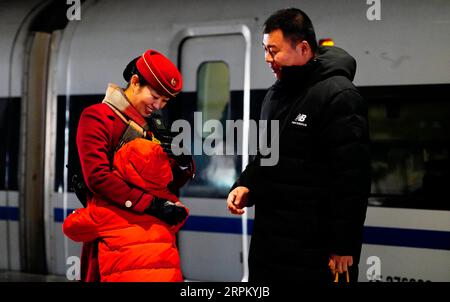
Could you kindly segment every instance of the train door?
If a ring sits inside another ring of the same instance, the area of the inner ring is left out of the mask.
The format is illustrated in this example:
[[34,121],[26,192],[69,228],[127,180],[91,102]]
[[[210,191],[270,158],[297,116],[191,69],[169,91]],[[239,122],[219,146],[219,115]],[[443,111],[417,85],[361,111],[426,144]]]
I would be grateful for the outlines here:
[[[17,9],[17,16],[24,16],[15,21],[21,23],[14,30],[14,37],[11,49],[7,111],[3,121],[7,122],[6,137],[1,133],[2,140],[6,142],[6,157],[0,156],[0,164],[3,176],[1,189],[6,189],[6,207],[0,206],[0,220],[6,220],[6,233],[3,229],[4,223],[0,224],[1,237],[6,236],[7,249],[2,250],[1,257],[6,251],[7,263],[0,262],[2,268],[10,270],[42,274],[55,273],[55,255],[60,249],[54,248],[55,235],[61,228],[54,224],[54,213],[51,201],[55,193],[53,189],[56,129],[56,77],[58,50],[61,38],[61,31],[68,23],[65,3],[43,1],[45,2],[33,6],[29,4]],[[0,148],[2,154],[5,148]],[[60,274],[65,274],[63,269]],[[16,6],[10,8],[16,10]]]
[[0,200],[0,235],[1,239],[0,268],[12,271],[20,271],[32,273],[48,273],[48,257],[47,251],[49,242],[47,238],[49,225],[49,216],[46,184],[48,173],[47,149],[50,133],[46,133],[51,116],[51,101],[52,73],[55,55],[55,49],[59,40],[59,35],[50,33],[57,27],[63,27],[66,21],[51,23],[46,17],[48,12],[54,12],[52,4],[44,3],[32,6],[28,3],[20,7],[6,5],[12,11],[10,25],[5,33],[8,43],[3,43],[4,54],[9,54],[9,67],[2,70],[3,75],[8,75],[1,81],[7,85],[6,101],[0,103],[0,137],[2,141],[0,152]]
[[[243,129],[236,126],[233,137],[227,134],[227,121],[248,119],[249,91],[248,82],[249,61],[248,63],[249,40],[241,33],[194,35],[189,37],[182,42],[179,55],[181,71],[183,76],[183,93],[178,105],[182,109],[178,117],[189,122],[191,126],[191,151],[196,161],[197,169],[195,178],[180,191],[180,198],[190,209],[190,217],[179,235],[178,240],[184,277],[188,280],[231,281],[245,280],[247,252],[247,217],[230,216],[226,207],[226,198],[230,188],[248,160],[248,155],[242,155],[240,142],[246,145],[248,140]],[[226,151],[234,150],[225,156]]]

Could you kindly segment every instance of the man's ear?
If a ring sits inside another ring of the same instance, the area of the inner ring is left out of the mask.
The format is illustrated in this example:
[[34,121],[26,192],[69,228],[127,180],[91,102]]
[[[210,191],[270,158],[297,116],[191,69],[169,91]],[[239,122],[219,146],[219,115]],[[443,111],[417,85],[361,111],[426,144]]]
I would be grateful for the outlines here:
[[310,47],[309,43],[305,40],[301,41],[302,42],[297,43],[296,48],[296,52],[301,55],[304,56],[306,55],[311,48]]

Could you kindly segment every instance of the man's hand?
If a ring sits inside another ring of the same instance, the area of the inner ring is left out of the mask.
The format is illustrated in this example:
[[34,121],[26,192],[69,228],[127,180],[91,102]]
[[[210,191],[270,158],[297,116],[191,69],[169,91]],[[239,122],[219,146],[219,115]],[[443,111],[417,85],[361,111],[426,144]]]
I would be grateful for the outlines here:
[[245,187],[241,186],[239,186],[232,190],[229,194],[227,200],[227,207],[229,211],[233,214],[241,215],[246,212],[242,209],[246,206],[248,199],[248,197],[249,189]]
[[332,272],[334,274],[337,272],[341,274],[342,273],[348,271],[348,268],[353,265],[353,257],[351,256],[341,256],[333,254],[331,254],[330,257],[330,261],[329,265]]

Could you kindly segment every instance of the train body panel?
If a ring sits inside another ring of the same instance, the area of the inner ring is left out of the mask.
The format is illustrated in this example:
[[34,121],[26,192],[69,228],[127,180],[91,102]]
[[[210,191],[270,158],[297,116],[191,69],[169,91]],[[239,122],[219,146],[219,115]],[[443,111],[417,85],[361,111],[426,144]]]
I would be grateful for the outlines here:
[[[75,131],[81,111],[87,106],[101,101],[108,83],[125,84],[121,74],[125,64],[148,48],[158,49],[177,63],[186,81],[178,108],[170,107],[168,117],[185,118],[193,128],[193,135],[202,142],[208,137],[203,123],[210,119],[221,120],[256,119],[266,89],[273,84],[274,78],[265,61],[261,44],[263,22],[276,9],[293,6],[303,9],[312,19],[318,39],[331,38],[354,57],[358,65],[355,82],[370,104],[369,118],[375,155],[373,165],[375,176],[366,222],[365,237],[360,265],[360,281],[368,281],[368,271],[386,281],[450,281],[450,272],[442,263],[450,263],[450,207],[440,200],[442,194],[426,195],[435,189],[430,183],[439,184],[448,172],[444,167],[449,155],[448,97],[450,78],[449,34],[450,2],[445,0],[421,1],[383,1],[381,8],[381,20],[369,21],[367,15],[371,5],[359,0],[331,1],[199,1],[176,1],[152,2],[135,0],[127,2],[85,0],[81,7],[81,18],[56,27],[42,17],[50,1],[0,2],[0,137],[6,143],[0,149],[1,184],[0,189],[0,269],[18,270],[26,268],[30,252],[25,251],[34,241],[29,224],[25,218],[33,213],[26,208],[31,180],[24,180],[28,162],[34,162],[27,139],[34,133],[42,139],[42,199],[42,213],[46,271],[76,279],[78,273],[75,269],[81,246],[62,235],[61,224],[70,211],[81,206],[70,188],[70,175],[65,166],[72,158],[75,146]],[[193,280],[228,281],[246,280],[248,270],[246,260],[253,219],[253,208],[243,217],[230,216],[226,211],[225,198],[229,186],[249,160],[248,148],[241,155],[219,156],[196,155],[199,171],[195,180],[180,193],[191,208],[191,218],[179,235],[180,251],[186,278]],[[38,37],[47,37],[42,98],[44,128],[30,128],[30,91],[40,76],[31,77]],[[194,110],[203,114],[200,125],[191,114]],[[66,14],[69,4],[57,7],[57,14]],[[428,264],[409,265],[425,258],[432,259]],[[241,131],[244,143],[248,143],[248,129]],[[410,128],[414,135],[401,130]],[[214,93],[207,87],[216,87]]]
[[[298,5],[295,1],[282,1],[270,4],[266,3],[260,5],[251,1],[229,1],[225,4],[219,5],[208,1],[187,7],[181,10],[169,11],[169,7],[183,6],[182,2],[172,1],[172,6],[165,3],[154,3],[150,12],[145,9],[146,1],[136,1],[137,5],[129,5],[125,10],[120,2],[106,1],[99,1],[93,4],[86,2],[86,9],[82,11],[82,20],[69,22],[68,28],[76,33],[65,37],[63,43],[70,43],[70,59],[68,63],[71,83],[70,94],[102,94],[105,81],[122,83],[121,73],[122,67],[134,52],[138,56],[142,50],[152,47],[170,55],[171,59],[178,61],[178,45],[174,45],[178,35],[185,30],[218,26],[229,27],[238,24],[247,26],[251,33],[251,59],[252,89],[267,89],[273,82],[273,77],[263,60],[262,41],[262,28],[264,20],[270,13],[279,8]],[[355,81],[356,86],[404,85],[448,83],[450,79],[447,67],[450,63],[447,52],[448,42],[448,21],[450,8],[448,2],[435,0],[424,5],[421,1],[391,1],[383,4],[381,21],[367,21],[366,13],[369,6],[362,1],[343,1],[336,3],[319,4],[314,1],[302,1],[302,8],[310,13],[318,38],[332,37],[337,45],[348,51],[357,60],[358,66]],[[128,22],[131,18],[141,22]],[[169,17],[163,12],[170,11]],[[57,88],[64,87],[60,82]],[[65,94],[65,90],[58,93]]]
[[[449,239],[450,229],[450,212],[433,210],[396,208],[369,207],[365,224],[365,242],[363,246],[360,264],[360,273],[359,280],[363,281],[412,282],[429,281],[448,282],[450,275],[448,263],[450,255],[450,243]],[[375,275],[375,264],[379,266]]]

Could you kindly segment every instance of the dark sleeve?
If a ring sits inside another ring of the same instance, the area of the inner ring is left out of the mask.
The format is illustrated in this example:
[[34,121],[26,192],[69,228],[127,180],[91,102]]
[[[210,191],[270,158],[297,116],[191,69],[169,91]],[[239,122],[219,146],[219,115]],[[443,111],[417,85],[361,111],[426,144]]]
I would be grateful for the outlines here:
[[340,255],[351,255],[358,254],[362,243],[362,237],[368,199],[371,184],[369,138],[367,116],[367,105],[365,101],[356,90],[349,89],[341,92],[334,97],[326,111],[325,116],[326,125],[321,132],[319,138],[324,146],[329,163],[331,172],[330,179],[331,200],[329,216],[329,240],[330,252]]
[[258,165],[256,161],[258,159],[254,159],[250,161],[250,162],[233,185],[230,190],[230,192],[235,188],[239,186],[243,186],[248,188],[249,192],[247,206],[253,206],[255,202],[255,198],[254,197],[256,196],[255,192],[256,188],[255,185],[256,181],[255,177],[256,171]]
[[[97,196],[101,199],[115,204],[123,208],[128,208],[137,212],[143,212],[150,204],[153,199],[153,196],[129,185],[112,171],[110,161],[108,155],[112,148],[112,121],[100,110],[96,110],[89,106],[81,115],[77,132],[77,145],[84,178],[89,189]],[[127,201],[131,201],[131,207],[127,207]]]
[[255,182],[254,178],[256,167],[257,166],[256,159],[252,159],[249,163],[245,169],[241,174],[232,187],[230,191],[239,186],[243,186],[249,188],[247,189],[252,190],[254,186],[253,186]]
[[[231,188],[230,191],[239,186],[243,186],[249,188],[249,204],[250,206],[254,204],[256,194],[258,179],[257,181],[258,173],[261,173],[260,166],[260,161],[261,155],[259,149],[257,151],[257,155],[253,156],[249,161],[250,162]],[[266,94],[264,98],[262,103],[260,116],[260,120],[266,120],[270,123],[270,115],[272,110],[271,105],[274,103],[270,101],[273,96],[274,90],[272,86]]]

